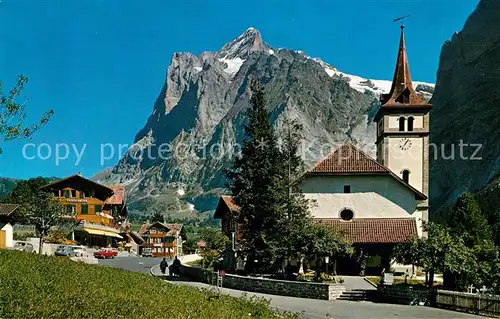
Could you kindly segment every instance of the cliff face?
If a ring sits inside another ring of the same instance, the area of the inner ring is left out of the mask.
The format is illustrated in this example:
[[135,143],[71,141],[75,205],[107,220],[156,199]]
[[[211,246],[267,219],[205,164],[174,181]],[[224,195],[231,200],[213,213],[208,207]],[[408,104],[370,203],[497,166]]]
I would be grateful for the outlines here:
[[478,191],[487,185],[500,171],[500,4],[499,0],[482,0],[466,22],[462,31],[454,34],[451,40],[446,42],[442,48],[435,92],[432,99],[433,107],[431,115],[431,141],[435,146],[431,148],[430,179],[430,203],[432,212],[437,212],[444,207],[453,203],[460,194],[466,191]]
[[[217,194],[224,185],[222,168],[228,166],[243,137],[244,110],[249,106],[249,77],[258,77],[265,88],[267,106],[271,112],[272,122],[280,130],[284,117],[298,119],[304,128],[305,161],[310,165],[326,154],[337,143],[351,141],[374,155],[375,128],[372,117],[379,105],[378,98],[381,93],[388,93],[391,81],[371,80],[343,73],[320,60],[308,57],[303,52],[286,49],[274,49],[265,43],[257,30],[250,28],[238,38],[226,44],[217,52],[204,52],[197,56],[190,53],[175,53],[168,69],[166,80],[145,126],[136,136],[134,145],[112,170],[99,180],[105,183],[125,183],[132,210],[147,211],[158,210],[187,216],[194,210],[204,211],[215,208]],[[434,86],[416,82],[418,92],[429,99]]]

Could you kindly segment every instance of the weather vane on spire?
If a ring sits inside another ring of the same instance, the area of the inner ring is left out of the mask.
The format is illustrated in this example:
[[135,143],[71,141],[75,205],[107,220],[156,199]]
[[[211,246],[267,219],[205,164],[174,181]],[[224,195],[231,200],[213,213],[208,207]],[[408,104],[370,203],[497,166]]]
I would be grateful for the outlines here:
[[404,19],[409,17],[412,15],[403,15],[393,20],[393,22],[401,21],[401,27],[403,30],[404,26]]

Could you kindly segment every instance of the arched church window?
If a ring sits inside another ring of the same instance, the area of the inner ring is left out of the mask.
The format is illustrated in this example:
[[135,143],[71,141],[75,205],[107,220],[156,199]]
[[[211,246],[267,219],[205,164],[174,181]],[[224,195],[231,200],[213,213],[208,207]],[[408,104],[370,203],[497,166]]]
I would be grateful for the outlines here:
[[399,131],[404,131],[405,129],[405,119],[403,116],[399,118]]
[[345,221],[350,221],[352,220],[354,216],[354,212],[351,209],[345,208],[340,212],[340,217]]
[[402,173],[402,177],[403,181],[406,181],[404,182],[409,183],[409,177],[410,173],[409,170],[403,170]]
[[409,131],[413,131],[414,118],[413,117],[409,117],[408,120],[408,126],[407,130]]

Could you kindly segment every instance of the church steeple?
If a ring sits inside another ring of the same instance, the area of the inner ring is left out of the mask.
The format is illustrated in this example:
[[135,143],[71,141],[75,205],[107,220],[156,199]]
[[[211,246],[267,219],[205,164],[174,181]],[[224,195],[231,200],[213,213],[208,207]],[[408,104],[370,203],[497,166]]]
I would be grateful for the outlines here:
[[404,25],[401,25],[401,32],[399,48],[396,66],[390,93],[381,95],[381,99],[382,107],[389,106],[398,106],[429,105],[415,92],[411,78],[407,54],[405,44],[404,29]]

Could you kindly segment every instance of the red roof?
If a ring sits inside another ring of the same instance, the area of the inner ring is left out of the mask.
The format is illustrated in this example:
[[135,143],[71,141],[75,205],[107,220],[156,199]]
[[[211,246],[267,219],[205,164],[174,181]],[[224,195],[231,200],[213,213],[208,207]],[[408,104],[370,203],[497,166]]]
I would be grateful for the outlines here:
[[342,233],[349,242],[363,244],[393,244],[402,243],[413,237],[418,237],[416,218],[361,218],[349,221],[345,221],[341,219],[314,219],[318,224],[330,227]]
[[390,170],[370,157],[352,144],[350,143],[346,143],[330,152],[326,157],[318,162],[310,171],[310,173],[324,173],[328,174],[333,173],[389,173]]
[[125,195],[125,189],[123,185],[111,185],[113,186],[109,186],[113,191],[113,195],[106,200],[106,204],[119,205],[124,203]]
[[0,203],[0,216],[4,216],[9,217],[19,206],[20,205],[14,204],[8,204]]
[[233,202],[232,196],[224,195],[222,195],[221,198],[222,200],[226,205],[232,212],[237,212],[239,211],[239,207]]
[[220,219],[221,218],[225,215],[230,213],[235,214],[233,213],[238,213],[240,209],[234,202],[232,198],[232,196],[225,195],[221,195],[216,210],[214,214],[214,218]]

